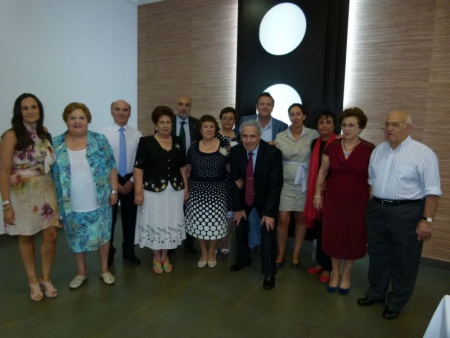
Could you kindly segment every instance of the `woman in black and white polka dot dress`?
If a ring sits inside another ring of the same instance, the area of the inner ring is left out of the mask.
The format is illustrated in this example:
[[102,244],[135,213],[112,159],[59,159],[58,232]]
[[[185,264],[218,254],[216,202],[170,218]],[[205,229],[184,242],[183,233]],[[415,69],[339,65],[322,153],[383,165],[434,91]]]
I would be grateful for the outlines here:
[[218,124],[214,117],[209,115],[204,115],[200,120],[200,129],[203,137],[200,142],[192,144],[188,151],[187,160],[187,166],[189,174],[189,196],[186,209],[186,232],[199,240],[201,251],[201,256],[197,267],[202,268],[207,265],[212,268],[217,264],[215,251],[219,240],[227,235],[227,224],[226,220],[227,204],[227,185],[226,176],[228,160],[228,152],[224,145],[215,137],[218,130]]

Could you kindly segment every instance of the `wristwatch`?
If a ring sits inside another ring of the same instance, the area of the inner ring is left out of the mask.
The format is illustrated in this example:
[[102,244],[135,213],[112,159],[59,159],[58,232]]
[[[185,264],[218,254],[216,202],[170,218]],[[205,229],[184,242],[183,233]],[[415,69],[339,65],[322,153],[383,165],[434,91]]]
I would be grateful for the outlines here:
[[112,189],[111,194],[118,194],[117,190],[113,190]]
[[427,217],[423,216],[422,219],[427,221],[428,223],[432,223],[433,222],[433,218],[431,217]]

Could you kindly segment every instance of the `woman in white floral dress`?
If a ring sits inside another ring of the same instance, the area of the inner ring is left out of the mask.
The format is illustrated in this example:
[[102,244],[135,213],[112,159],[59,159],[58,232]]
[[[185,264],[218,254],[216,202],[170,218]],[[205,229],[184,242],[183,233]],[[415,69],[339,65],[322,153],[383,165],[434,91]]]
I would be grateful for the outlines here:
[[[11,128],[4,133],[0,146],[0,184],[2,199],[4,226],[0,232],[19,236],[19,250],[26,272],[31,291],[30,296],[33,301],[41,301],[44,295],[51,298],[55,297],[59,294],[50,281],[50,273],[55,253],[58,234],[57,229],[60,225],[55,187],[50,172],[50,166],[55,162],[55,155],[51,142],[51,136],[43,125],[44,113],[42,104],[36,96],[32,94],[26,93],[19,96],[15,102]],[[41,258],[41,276],[37,278],[35,260],[35,246],[34,235],[42,231]]]

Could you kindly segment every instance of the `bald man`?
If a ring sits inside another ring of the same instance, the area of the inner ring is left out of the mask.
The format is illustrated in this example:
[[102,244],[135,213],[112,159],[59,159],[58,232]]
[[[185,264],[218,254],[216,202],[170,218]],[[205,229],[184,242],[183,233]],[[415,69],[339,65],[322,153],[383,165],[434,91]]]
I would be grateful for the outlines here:
[[[199,120],[190,116],[192,105],[192,100],[189,96],[183,95],[177,98],[176,105],[176,109],[177,113],[172,122],[172,136],[179,136],[181,137],[186,150],[186,154],[192,142],[198,141],[201,139],[200,128],[200,124]],[[186,238],[184,242],[184,247],[186,252],[193,254],[197,254],[197,251],[194,246],[194,238],[190,235],[186,233]]]
[[[114,122],[112,126],[106,128],[101,131],[107,138],[113,150],[117,168],[120,168],[120,142],[121,132],[123,132],[125,138],[126,158],[124,172],[118,174],[119,187],[117,191],[120,203],[123,239],[122,246],[122,258],[135,265],[140,264],[140,259],[135,255],[134,246],[136,215],[137,210],[134,204],[134,184],[132,180],[135,157],[139,140],[142,136],[142,133],[127,124],[131,114],[131,107],[129,103],[123,100],[117,100],[111,104],[111,112]],[[113,208],[112,228],[108,261],[108,266],[112,265],[116,250],[113,244],[119,202]]]
[[[390,320],[398,317],[400,311],[412,295],[420,262],[423,242],[432,236],[432,224],[437,209],[439,197],[441,194],[438,159],[431,149],[411,138],[412,120],[408,113],[394,110],[387,117],[383,126],[385,132],[386,142],[378,145],[372,153],[369,165],[369,183],[372,189],[372,198],[369,200],[366,217],[368,237],[369,268],[368,275],[370,286],[364,298],[360,298],[357,303],[361,306],[369,306],[375,303],[386,303],[382,314],[383,318]],[[390,284],[392,289],[387,292]]]

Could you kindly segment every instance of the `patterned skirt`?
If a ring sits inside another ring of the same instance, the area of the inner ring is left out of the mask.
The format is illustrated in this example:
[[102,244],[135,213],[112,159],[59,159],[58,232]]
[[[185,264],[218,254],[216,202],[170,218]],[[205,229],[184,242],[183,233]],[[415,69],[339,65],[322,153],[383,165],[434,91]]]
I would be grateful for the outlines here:
[[147,247],[153,250],[175,249],[186,238],[183,206],[184,200],[184,190],[177,191],[169,183],[167,187],[163,192],[153,192],[144,190],[144,204],[138,207],[137,216],[135,238],[135,244],[139,244],[140,248]]
[[76,212],[72,211],[70,215],[63,218],[63,225],[67,241],[73,253],[79,253],[98,250],[101,246],[107,243],[111,239],[112,217],[112,207],[108,205],[104,205],[94,210],[86,212]]

